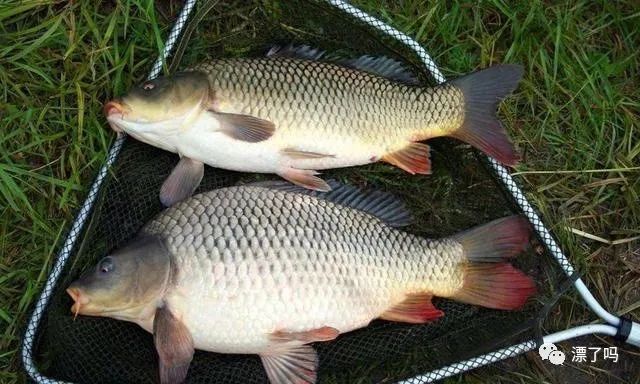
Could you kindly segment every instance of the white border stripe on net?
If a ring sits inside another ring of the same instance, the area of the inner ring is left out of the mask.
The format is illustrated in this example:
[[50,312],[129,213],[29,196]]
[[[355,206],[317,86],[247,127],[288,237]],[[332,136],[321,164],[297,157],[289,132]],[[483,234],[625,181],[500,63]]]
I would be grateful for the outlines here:
[[[33,359],[34,340],[38,327],[60,275],[84,226],[97,197],[101,186],[109,169],[117,158],[125,139],[124,134],[116,140],[109,150],[106,162],[101,168],[89,191],[87,198],[83,203],[75,219],[58,255],[40,296],[34,307],[34,311],[28,323],[23,341],[21,358],[26,371],[30,378],[39,383],[66,383],[51,379],[41,374],[38,370]],[[163,51],[154,64],[148,78],[153,79],[159,74],[164,62],[171,52],[189,16],[195,5],[196,0],[187,0],[177,19],[167,39]]]
[[[397,383],[399,384],[422,384],[444,379],[451,376],[513,357],[536,349],[537,344],[537,340],[530,340],[525,342],[470,359],[449,365],[427,373],[426,374],[413,377]],[[609,325],[598,324],[596,325],[587,325],[581,326],[551,334],[543,337],[543,343],[555,343],[573,338],[591,334],[603,334],[613,336],[618,332],[616,327]]]
[[375,18],[363,11],[341,0],[327,0],[328,3],[357,19],[400,41],[407,46],[416,52],[416,53],[423,61],[433,77],[438,83],[442,83],[446,81],[446,79],[426,50],[412,38],[402,32]]
[[429,372],[423,375],[416,376],[397,383],[398,384],[417,384],[430,383],[434,381],[441,380],[448,377],[477,368],[510,358],[535,349],[537,344],[535,340],[530,340],[525,342],[502,349],[483,355],[446,366]]

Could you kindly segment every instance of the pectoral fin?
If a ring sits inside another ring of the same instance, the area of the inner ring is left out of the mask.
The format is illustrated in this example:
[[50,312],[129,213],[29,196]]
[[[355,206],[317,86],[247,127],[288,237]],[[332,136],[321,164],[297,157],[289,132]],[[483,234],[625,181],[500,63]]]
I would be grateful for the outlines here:
[[220,123],[220,130],[228,136],[238,140],[254,143],[266,140],[272,136],[275,130],[275,125],[270,121],[249,115],[225,113],[209,111]]
[[331,191],[331,187],[325,181],[320,178],[316,176],[318,173],[317,171],[292,168],[290,167],[278,172],[278,176],[279,175],[294,184],[301,186],[305,188],[323,192]]
[[185,379],[194,353],[194,345],[192,337],[189,331],[184,324],[173,315],[167,307],[156,309],[153,328],[154,342],[159,358],[160,382],[163,384],[183,383]]
[[182,200],[191,196],[203,178],[204,170],[204,163],[186,157],[182,157],[179,162],[165,181],[162,186],[160,192],[160,199],[163,205],[169,207]]

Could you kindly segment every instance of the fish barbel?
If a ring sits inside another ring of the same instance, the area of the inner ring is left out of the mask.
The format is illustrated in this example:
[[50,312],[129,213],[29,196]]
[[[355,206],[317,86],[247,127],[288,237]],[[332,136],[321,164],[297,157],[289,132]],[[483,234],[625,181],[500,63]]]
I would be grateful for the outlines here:
[[515,65],[497,65],[432,88],[419,86],[416,79],[397,62],[384,58],[363,57],[339,62],[322,61],[323,52],[305,47],[270,51],[269,57],[209,60],[183,72],[149,81],[133,89],[125,97],[108,102],[103,109],[114,130],[127,133],[139,140],[180,155],[181,159],[161,188],[160,199],[167,207],[191,195],[201,181],[204,165],[246,172],[275,173],[295,184],[319,191],[328,191],[329,185],[316,175],[318,170],[359,165],[385,161],[413,174],[429,174],[431,169],[428,145],[420,142],[434,137],[449,136],[467,142],[507,165],[514,165],[518,158],[496,114],[496,105],[516,87],[522,75],[522,67]]
[[74,302],[72,312],[84,315],[103,316],[134,322],[153,334],[160,361],[160,376],[163,383],[181,382],[185,377],[195,349],[226,353],[259,354],[271,383],[314,383],[316,379],[317,355],[309,343],[332,340],[340,334],[363,327],[375,318],[410,323],[434,321],[445,314],[432,305],[432,296],[438,296],[491,308],[510,310],[520,308],[535,291],[534,281],[505,261],[521,252],[528,243],[529,229],[525,218],[509,217],[444,239],[430,240],[401,231],[397,227],[408,224],[410,217],[403,204],[386,193],[361,191],[353,187],[331,184],[333,191],[326,193],[312,192],[281,181],[215,190],[196,195],[169,208],[148,223],[131,243],[106,257],[67,289]]

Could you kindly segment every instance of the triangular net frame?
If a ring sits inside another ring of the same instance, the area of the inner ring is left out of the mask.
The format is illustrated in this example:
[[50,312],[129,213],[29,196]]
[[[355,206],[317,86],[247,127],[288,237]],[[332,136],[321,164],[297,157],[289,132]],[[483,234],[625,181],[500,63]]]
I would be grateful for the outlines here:
[[[381,164],[326,172],[323,177],[344,179],[351,183],[373,185],[400,195],[415,213],[416,223],[407,230],[425,236],[442,237],[512,213],[522,213],[529,219],[545,251],[537,254],[531,251],[519,258],[516,265],[537,280],[540,293],[522,311],[508,312],[490,310],[437,299],[435,305],[445,312],[445,317],[433,324],[413,325],[376,321],[367,327],[344,335],[332,342],[313,344],[320,356],[319,382],[383,382],[427,383],[535,349],[541,342],[555,342],[590,333],[600,333],[625,337],[629,343],[640,344],[638,325],[609,314],[593,298],[534,209],[507,170],[492,159],[476,154],[458,141],[432,140],[434,174],[430,176],[411,176],[389,166]],[[177,156],[129,139],[119,138],[114,144],[67,236],[28,324],[23,343],[22,356],[25,369],[32,380],[44,383],[157,382],[157,359],[151,336],[134,324],[103,318],[81,317],[74,321],[69,309],[71,303],[63,289],[85,268],[135,235],[142,225],[162,209],[157,196],[161,184],[177,161]],[[222,4],[208,12],[203,11],[213,2],[203,2],[198,17],[186,30],[195,38],[181,40],[178,49],[181,68],[210,57],[257,55],[271,43],[300,42],[343,54],[383,55],[402,60],[414,68],[424,83],[434,85],[446,80],[424,48],[400,31],[342,1],[308,1],[296,0],[259,9]],[[188,376],[189,383],[266,383],[267,379],[257,356],[226,355],[197,351]],[[608,324],[588,325],[543,336],[540,332],[540,322],[567,282],[573,283],[587,303]],[[203,183],[196,192],[232,185],[236,182],[276,177],[243,174],[206,167]],[[157,76],[196,7],[196,1],[187,1],[168,38],[163,54],[154,65],[149,78]],[[222,15],[229,26],[212,31],[206,27]],[[253,20],[249,26],[241,23],[249,17]]]

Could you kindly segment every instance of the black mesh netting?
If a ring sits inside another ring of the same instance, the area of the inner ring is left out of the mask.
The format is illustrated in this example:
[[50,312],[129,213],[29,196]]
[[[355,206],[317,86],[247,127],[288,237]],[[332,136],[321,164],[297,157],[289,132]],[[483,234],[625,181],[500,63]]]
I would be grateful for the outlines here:
[[[143,224],[162,209],[158,196],[160,186],[178,160],[177,156],[128,139],[100,192],[87,226],[63,272],[40,328],[35,351],[38,365],[48,377],[80,383],[115,382],[157,382],[157,359],[151,336],[134,324],[104,318],[78,317],[75,321],[70,311],[71,301],[63,291],[85,268],[132,237]],[[434,304],[445,312],[445,317],[431,324],[413,325],[376,321],[366,328],[342,335],[336,341],[314,344],[320,355],[319,382],[365,382],[394,381],[500,348],[534,338],[538,313],[552,293],[562,273],[547,257],[541,257],[531,250],[516,261],[518,266],[539,282],[540,294],[523,311],[507,312],[489,310],[438,299]],[[272,2],[217,4],[196,27],[181,62],[182,67],[209,57],[254,55],[273,42],[298,42],[355,54],[381,54],[404,59],[419,71],[421,62],[402,44],[379,34],[326,5],[301,1],[288,1],[276,6]],[[468,147],[452,140],[431,140],[434,175],[428,176],[411,176],[389,165],[381,164],[325,172],[323,178],[336,178],[353,184],[372,186],[392,191],[407,201],[416,219],[409,231],[427,236],[440,237],[516,212],[512,203]],[[189,371],[188,383],[265,383],[267,379],[257,356],[227,355],[197,351]],[[204,180],[197,192],[231,185],[241,180],[277,178],[237,173],[206,167]],[[419,74],[424,82],[430,81],[423,68]]]

